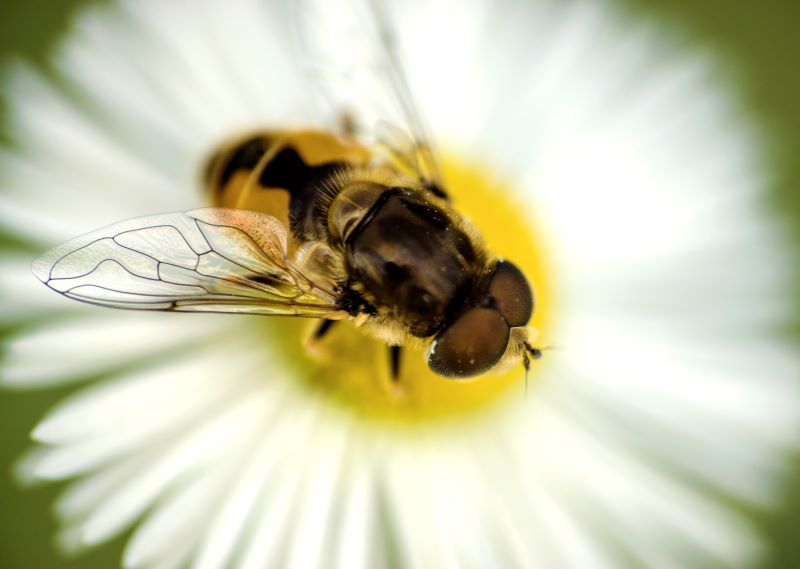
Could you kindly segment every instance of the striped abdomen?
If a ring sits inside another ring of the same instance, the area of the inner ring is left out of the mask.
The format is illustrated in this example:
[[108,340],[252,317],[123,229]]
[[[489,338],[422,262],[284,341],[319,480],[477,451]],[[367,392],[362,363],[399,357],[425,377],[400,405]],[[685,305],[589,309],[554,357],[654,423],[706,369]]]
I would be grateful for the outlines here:
[[210,193],[211,201],[214,206],[258,211],[272,215],[284,223],[296,239],[303,241],[322,238],[325,231],[325,220],[320,217],[321,203],[332,198],[331,192],[336,188],[326,183],[336,172],[350,168],[367,166],[372,153],[353,141],[320,131],[308,130],[304,131],[267,131],[236,140],[224,146],[213,155],[206,168],[204,181]]

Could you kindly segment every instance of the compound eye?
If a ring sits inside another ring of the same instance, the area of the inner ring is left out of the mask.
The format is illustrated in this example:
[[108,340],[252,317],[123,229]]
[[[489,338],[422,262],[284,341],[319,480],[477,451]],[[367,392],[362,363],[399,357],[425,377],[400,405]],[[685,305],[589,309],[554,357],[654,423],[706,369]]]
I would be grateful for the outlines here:
[[527,280],[518,267],[509,261],[502,260],[497,263],[495,271],[490,280],[487,292],[494,299],[496,308],[511,327],[523,326],[527,324],[531,317],[534,305],[533,293]]
[[495,309],[475,307],[468,310],[451,325],[440,333],[433,342],[428,361],[429,367],[435,372],[446,377],[463,378],[480,374],[494,367],[505,352],[510,337],[510,328],[502,316]]

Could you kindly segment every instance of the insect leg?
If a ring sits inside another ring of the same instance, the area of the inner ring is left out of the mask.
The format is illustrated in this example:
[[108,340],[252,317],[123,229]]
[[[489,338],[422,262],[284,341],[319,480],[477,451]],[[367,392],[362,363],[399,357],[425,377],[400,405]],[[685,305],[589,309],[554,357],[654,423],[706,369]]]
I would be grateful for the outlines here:
[[396,384],[399,380],[400,372],[400,366],[401,346],[391,345],[389,348],[389,353],[390,375],[392,382]]
[[338,320],[322,319],[309,337],[308,335],[304,342],[304,346],[309,355],[313,357],[318,357],[321,355],[320,342],[328,333],[336,322]]
[[530,369],[530,359],[527,352],[523,352],[523,364],[525,371],[524,380],[525,396],[527,399],[528,389],[528,373]]
[[312,336],[312,341],[316,342],[321,340],[330,330],[338,321],[335,320],[323,319],[319,324]]

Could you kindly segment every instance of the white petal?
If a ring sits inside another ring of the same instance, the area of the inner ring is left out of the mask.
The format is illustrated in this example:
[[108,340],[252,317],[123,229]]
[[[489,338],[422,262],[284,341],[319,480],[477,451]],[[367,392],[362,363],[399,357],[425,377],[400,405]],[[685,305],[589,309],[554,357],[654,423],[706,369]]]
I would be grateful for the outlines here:
[[[67,239],[112,222],[140,214],[151,213],[154,200],[167,209],[188,209],[200,203],[200,192],[194,189],[181,200],[174,200],[175,190],[174,184],[120,147],[104,132],[55,92],[53,87],[27,68],[19,67],[10,72],[9,91],[26,103],[10,115],[18,122],[15,126],[28,146],[14,153],[7,151],[1,153],[3,200],[0,204],[0,222],[28,237],[50,242]],[[42,221],[31,226],[20,222],[26,218],[36,219],[49,218],[55,225],[50,227]]]
[[34,319],[60,311],[76,311],[82,308],[67,299],[48,290],[44,287],[36,285],[31,269],[31,263],[35,256],[18,253],[4,255],[0,260],[0,319],[5,324]]
[[296,530],[290,540],[286,565],[288,569],[325,568],[330,558],[333,541],[332,530],[334,523],[331,513],[336,497],[336,492],[342,473],[342,455],[345,437],[349,434],[344,428],[346,424],[340,417],[325,415],[317,426],[318,434],[310,443],[316,450],[307,457],[303,496],[296,512]]
[[186,560],[208,524],[208,513],[214,510],[220,497],[224,494],[231,475],[226,465],[221,464],[204,470],[195,479],[189,480],[169,496],[137,529],[126,548],[124,556],[124,568],[129,569],[137,569],[141,567],[151,567],[170,558],[177,548],[179,553],[178,558]]
[[303,500],[306,467],[305,462],[308,455],[309,442],[316,426],[316,413],[307,406],[299,406],[295,412],[297,416],[291,420],[293,434],[292,445],[282,457],[282,468],[277,470],[270,482],[264,486],[256,504],[253,526],[247,534],[245,543],[241,546],[236,566],[242,569],[258,569],[279,564],[285,552],[285,541],[293,532],[294,511],[299,500]]
[[439,526],[435,511],[434,502],[428,478],[429,459],[433,450],[421,440],[400,456],[399,452],[390,463],[383,465],[383,475],[387,477],[387,483],[385,499],[392,507],[386,512],[391,518],[388,523],[397,536],[402,565],[414,568],[437,567],[446,568],[457,567],[457,555],[447,529]]
[[339,485],[338,492],[341,497],[338,510],[339,528],[337,535],[335,566],[341,569],[367,569],[381,566],[374,561],[379,544],[378,525],[375,503],[377,497],[375,489],[376,481],[374,477],[372,461],[374,457],[370,449],[355,442],[351,442],[348,456],[344,457],[347,469],[343,475]]
[[152,460],[153,452],[152,450],[133,457],[128,457],[108,468],[102,469],[77,480],[69,485],[61,495],[54,505],[55,514],[71,527],[77,526],[87,518],[104,501],[116,492],[126,481],[131,479]]
[[143,512],[168,486],[196,468],[206,467],[220,460],[232,459],[238,451],[253,443],[256,435],[263,426],[261,412],[264,402],[263,397],[255,396],[226,407],[220,415],[212,418],[201,428],[165,448],[160,458],[130,481],[92,513],[83,525],[83,541],[88,544],[95,544],[106,540],[123,530]]
[[6,343],[7,354],[0,370],[0,383],[18,388],[34,388],[71,382],[136,363],[143,359],[199,342],[210,336],[222,334],[233,322],[216,319],[181,318],[182,315],[125,313],[98,309],[83,318],[56,321],[21,332]]
[[[72,444],[97,438],[104,439],[106,432],[113,432],[117,427],[125,434],[129,429],[170,430],[176,424],[196,414],[201,415],[215,404],[254,386],[260,379],[252,375],[261,358],[251,353],[247,353],[230,341],[219,341],[214,345],[182,355],[177,360],[117,377],[112,381],[90,386],[59,403],[33,431],[33,437],[38,441],[51,444]],[[218,379],[232,368],[240,371],[225,381]],[[144,426],[140,423],[156,423],[155,427]]]
[[[282,464],[292,445],[297,443],[296,437],[302,433],[301,426],[303,422],[287,404],[285,397],[273,392],[270,396],[271,414],[270,423],[274,426],[253,449],[247,452],[250,456],[239,472],[233,475],[228,495],[221,503],[217,513],[211,520],[208,536],[199,550],[193,566],[196,569],[209,569],[217,567],[229,567],[240,543],[247,531],[249,525],[258,523],[255,510],[260,497],[276,476],[276,472],[285,468]],[[284,415],[288,413],[296,416],[290,417]]]
[[[18,473],[25,481],[61,479],[89,471],[122,457],[146,453],[188,430],[200,428],[219,409],[231,405],[255,391],[279,401],[281,382],[265,386],[251,355],[243,354],[237,362],[240,377],[224,382],[219,381],[220,372],[231,369],[231,357],[236,358],[237,352],[220,347],[191,360],[181,360],[153,371],[139,372],[98,387],[91,387],[50,416],[34,433],[39,438],[61,440],[57,446],[37,450],[18,467]],[[262,407],[262,413],[268,414],[275,403]],[[177,409],[175,401],[183,402]]]

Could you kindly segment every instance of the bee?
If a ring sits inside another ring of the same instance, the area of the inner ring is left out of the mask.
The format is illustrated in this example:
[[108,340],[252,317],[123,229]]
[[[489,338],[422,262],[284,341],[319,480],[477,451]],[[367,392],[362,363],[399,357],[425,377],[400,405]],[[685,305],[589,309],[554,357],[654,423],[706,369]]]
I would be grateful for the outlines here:
[[[146,310],[276,315],[322,319],[313,337],[320,341],[337,321],[348,320],[388,344],[391,376],[398,379],[401,346],[423,347],[431,371],[449,378],[468,378],[520,360],[526,367],[542,353],[530,344],[534,331],[527,326],[534,309],[534,293],[528,280],[513,262],[492,255],[478,231],[456,209],[441,175],[435,152],[411,97],[388,21],[376,2],[361,5],[359,34],[352,53],[341,54],[342,39],[315,29],[299,34],[306,57],[317,68],[309,71],[310,78],[337,108],[352,110],[339,133],[319,128],[267,129],[235,138],[215,149],[202,171],[202,179],[213,207],[122,221],[56,247],[33,262],[33,272],[48,287],[72,299],[109,307]],[[306,0],[297,21],[319,24],[332,16],[308,12],[325,9],[326,2]],[[332,86],[346,78],[359,87],[337,92]],[[373,59],[360,67],[354,63],[365,56]]]

